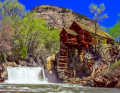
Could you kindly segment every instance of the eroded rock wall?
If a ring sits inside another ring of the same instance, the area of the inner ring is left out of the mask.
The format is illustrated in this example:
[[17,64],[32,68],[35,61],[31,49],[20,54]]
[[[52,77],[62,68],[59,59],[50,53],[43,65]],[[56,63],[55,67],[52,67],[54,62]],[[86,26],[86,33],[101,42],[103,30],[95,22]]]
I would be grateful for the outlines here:
[[48,26],[52,26],[54,28],[58,28],[60,29],[64,27],[67,28],[69,28],[73,21],[74,21],[86,24],[87,25],[94,25],[94,21],[91,19],[81,14],[74,12],[70,9],[65,8],[61,7],[54,6],[50,5],[40,5],[36,7],[32,10],[32,12],[36,12],[37,13],[37,17],[40,17],[46,20],[48,24]]

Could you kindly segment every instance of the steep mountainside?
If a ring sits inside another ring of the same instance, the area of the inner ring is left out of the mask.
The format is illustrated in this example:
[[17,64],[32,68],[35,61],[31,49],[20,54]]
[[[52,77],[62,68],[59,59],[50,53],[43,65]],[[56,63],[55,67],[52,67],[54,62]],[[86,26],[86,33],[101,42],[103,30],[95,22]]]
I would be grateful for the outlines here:
[[65,27],[68,28],[71,24],[74,20],[75,21],[78,22],[83,23],[90,26],[91,24],[92,26],[94,21],[85,16],[72,11],[71,9],[61,8],[63,7],[58,7],[50,5],[40,5],[36,7],[32,10],[33,13],[33,11],[37,12],[37,16],[40,17],[41,17],[46,20],[47,20],[48,25],[53,27],[56,28],[61,28]]

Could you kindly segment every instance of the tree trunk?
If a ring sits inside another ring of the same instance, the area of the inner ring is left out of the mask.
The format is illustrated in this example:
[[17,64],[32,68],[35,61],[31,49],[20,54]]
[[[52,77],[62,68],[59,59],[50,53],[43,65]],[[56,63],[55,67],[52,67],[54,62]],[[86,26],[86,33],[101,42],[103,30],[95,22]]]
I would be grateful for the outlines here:
[[118,48],[117,46],[119,52],[119,44],[120,36],[118,36],[118,46],[117,44]]
[[97,34],[97,20],[95,20],[95,52],[96,54],[97,46],[96,48],[97,42],[97,36],[96,38]]
[[118,48],[119,46],[119,41],[120,37],[119,39],[120,36],[118,36]]

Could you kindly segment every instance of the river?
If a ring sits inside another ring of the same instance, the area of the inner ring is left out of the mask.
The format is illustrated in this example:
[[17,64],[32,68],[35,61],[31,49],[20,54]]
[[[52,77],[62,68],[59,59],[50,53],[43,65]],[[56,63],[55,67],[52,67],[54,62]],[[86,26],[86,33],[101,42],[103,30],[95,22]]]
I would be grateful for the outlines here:
[[77,85],[63,84],[0,84],[0,93],[120,93],[120,89],[112,88],[98,88],[82,87]]
[[78,85],[72,84],[59,84],[55,83],[55,84],[47,82],[47,80],[44,73],[44,69],[40,67],[7,67],[8,75],[8,79],[5,83],[1,84],[0,85],[0,93],[120,93],[120,89],[114,88],[97,88],[83,87]]

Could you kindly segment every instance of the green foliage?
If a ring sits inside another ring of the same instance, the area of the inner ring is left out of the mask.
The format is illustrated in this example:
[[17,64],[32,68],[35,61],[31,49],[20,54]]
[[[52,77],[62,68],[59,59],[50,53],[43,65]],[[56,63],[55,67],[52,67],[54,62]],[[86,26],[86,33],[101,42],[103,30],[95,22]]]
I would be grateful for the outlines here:
[[108,17],[107,14],[103,14],[103,13],[105,9],[104,3],[100,4],[99,6],[94,4],[94,3],[90,4],[89,6],[90,12],[95,15],[94,16],[95,24],[94,22],[95,26],[95,53],[96,51],[97,46],[96,48],[97,42],[97,38],[96,37],[98,27],[99,28],[97,24],[98,21],[103,21],[101,20]]
[[4,58],[7,58],[7,56],[4,52],[3,54]]
[[[7,54],[10,50],[11,52],[12,42],[12,35],[11,37],[12,33],[12,29],[11,29],[13,24],[14,24],[22,18],[23,18],[26,12],[24,5],[23,5],[19,2],[17,1],[19,0],[0,0],[0,38],[1,36],[0,41],[3,41],[1,42],[0,42],[1,46],[0,51],[3,55],[5,53]],[[21,55],[23,55],[22,53]]]
[[113,27],[109,28],[109,34],[114,38],[118,38],[119,35],[120,37],[120,24],[118,23],[116,23]]
[[94,14],[94,18],[96,21],[100,21],[105,18],[108,18],[108,15],[106,14],[102,14],[105,10],[105,8],[104,3],[100,4],[99,6],[94,4],[95,3],[93,3],[89,5],[90,12]]
[[[117,23],[112,27],[107,30],[109,30],[109,34],[115,39],[118,41],[119,41],[120,41],[120,18]],[[120,14],[117,15],[120,16]],[[119,42],[118,43],[119,46]]]
[[17,60],[17,58],[24,59],[27,55],[27,51],[26,47],[23,42],[22,40],[19,44],[20,45],[15,45],[13,52],[15,57],[16,57]]
[[119,66],[120,66],[120,60],[118,60],[118,61],[114,63],[108,68],[113,69],[114,69]]
[[85,19],[83,17],[80,22],[81,23],[83,24],[85,21]]
[[98,43],[99,48],[104,48],[110,46],[107,44],[107,40],[104,38],[99,38],[98,36],[99,40],[98,38],[99,43],[99,45]]
[[4,57],[6,60],[7,56],[5,53],[0,53],[0,63],[4,62]]
[[100,30],[105,32],[106,30],[107,32],[107,28],[103,26],[98,27],[100,28]]
[[2,21],[8,20],[6,21],[12,21],[12,23],[17,21],[24,16],[25,12],[26,12],[25,9],[24,5],[23,5],[19,2],[17,1],[19,0],[1,0],[0,3],[0,15],[2,19]]
[[[18,59],[23,59],[28,55],[42,54],[44,52],[40,52],[43,50],[46,52],[51,54],[56,52],[58,50],[59,46],[59,31],[58,29],[50,30],[52,28],[46,26],[46,21],[41,18],[37,18],[36,15],[36,13],[30,13],[26,14],[25,6],[21,4],[18,0],[0,0],[0,26],[2,31],[0,31],[0,36],[3,36],[3,33],[6,38],[8,36],[6,35],[7,33],[9,38],[7,40],[2,37],[1,39],[0,37],[0,41],[2,41],[2,39],[5,43],[10,40],[9,45],[11,51],[11,47],[15,58]],[[7,52],[3,51],[2,54]],[[5,48],[4,45],[3,48]],[[4,49],[5,50],[8,48]],[[7,44],[6,46],[8,46]]]
[[[37,18],[36,15],[36,13],[28,13],[26,16],[15,24],[14,24],[13,28],[14,34],[13,33],[14,44],[15,46],[14,47],[18,47],[20,48],[16,50],[14,51],[20,50],[17,52],[20,52],[24,58],[28,53],[30,55],[35,55],[33,54],[39,53],[40,55],[41,51],[41,50],[45,49],[47,51],[51,53],[55,53],[58,49],[59,43],[59,31],[56,29],[51,31],[47,26],[46,28],[46,21],[41,18]],[[20,47],[19,46],[22,44],[22,46]],[[14,49],[16,48],[12,48]],[[27,53],[26,52],[27,49]]]
[[119,71],[120,67],[119,69],[120,65],[120,60],[119,60],[116,62],[111,64],[109,68],[105,70],[106,71],[102,74],[105,76],[111,78],[115,78],[113,77],[119,74]]
[[102,43],[100,43],[99,46],[101,48],[108,47],[108,44]]
[[55,53],[58,49],[59,45],[59,31],[60,30],[56,29],[52,31],[48,31],[48,35],[50,35],[48,37],[44,38],[45,40],[45,44],[44,42],[46,49],[48,49],[51,53]]
[[[117,39],[118,42],[120,39],[120,18],[118,21],[113,27],[109,28],[109,32],[111,35],[112,36],[116,39],[117,37],[118,41]],[[120,17],[120,14],[117,15]]]

